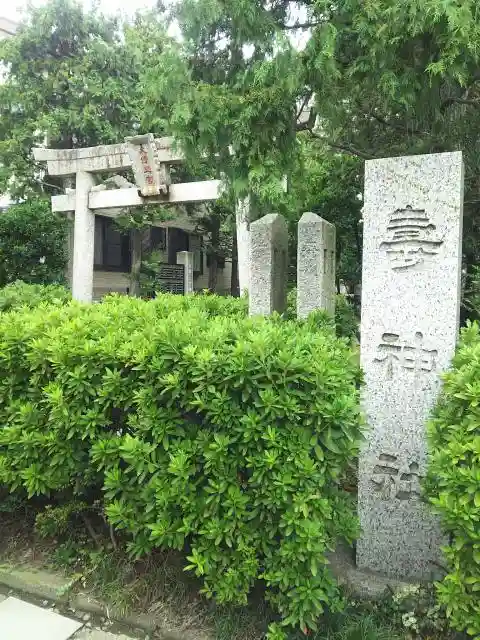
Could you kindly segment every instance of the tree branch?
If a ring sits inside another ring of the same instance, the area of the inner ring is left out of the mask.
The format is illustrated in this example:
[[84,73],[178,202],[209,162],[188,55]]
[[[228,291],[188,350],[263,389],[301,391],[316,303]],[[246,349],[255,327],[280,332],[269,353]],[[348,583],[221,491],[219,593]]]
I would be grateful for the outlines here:
[[334,149],[338,149],[359,157],[366,160],[374,159],[376,156],[367,153],[357,149],[353,146],[336,143],[334,143],[331,141],[325,140],[326,144],[327,144]]
[[99,548],[101,547],[101,542],[99,537],[95,531],[88,517],[85,513],[81,513],[81,517],[90,536]]
[[281,29],[286,30],[307,29],[312,28],[320,25],[322,22],[307,22],[303,23],[296,23],[292,25],[281,24]]
[[109,531],[110,537],[112,544],[114,550],[117,551],[118,549],[118,545],[115,537],[114,532],[112,525],[109,525]]
[[373,113],[368,114],[374,119],[385,126],[390,127],[398,131],[417,134],[430,135],[430,132],[426,131],[422,131],[414,128],[409,129],[408,126],[396,124],[385,119],[384,118]]
[[296,116],[296,132],[302,131],[309,130],[311,133],[315,125],[317,113],[315,109],[310,109],[308,120],[304,122],[297,122],[303,110],[303,106],[301,110]]
[[43,180],[41,180],[42,187],[43,186],[48,187],[56,189],[61,192],[63,191],[63,188],[58,185],[56,185],[46,182]]
[[480,107],[480,99],[476,100],[462,99],[464,98],[449,97],[442,102],[440,106],[440,110],[442,113],[445,109],[453,104],[469,105],[472,106]]
[[299,110],[296,115],[296,120],[298,120],[298,119],[302,113],[305,107],[311,98],[313,94],[313,91],[309,91],[305,97],[301,105]]
[[342,143],[334,142],[320,135],[314,133],[310,131],[311,134],[315,139],[319,139],[332,148],[335,149],[346,152],[366,160],[374,159],[376,156],[369,154],[354,147],[350,145]]

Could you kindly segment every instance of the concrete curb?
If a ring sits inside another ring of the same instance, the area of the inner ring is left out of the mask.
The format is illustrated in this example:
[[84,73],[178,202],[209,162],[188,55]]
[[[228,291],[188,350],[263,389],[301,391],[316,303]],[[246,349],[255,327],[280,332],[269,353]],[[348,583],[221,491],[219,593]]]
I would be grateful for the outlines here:
[[148,633],[156,632],[158,638],[162,640],[189,640],[185,633],[179,634],[162,629],[153,615],[145,614],[139,614],[121,615],[112,610],[104,603],[95,599],[88,594],[72,592],[72,588],[75,584],[75,579],[61,576],[42,569],[20,568],[2,564],[0,568],[0,586],[41,600],[47,600],[67,607],[71,610],[105,617],[117,623]]
[[28,594],[37,598],[44,599],[60,604],[68,604],[68,592],[73,584],[72,580],[63,579],[56,574],[51,574],[46,572],[29,569],[20,569],[4,564],[0,565],[0,585],[13,590]]

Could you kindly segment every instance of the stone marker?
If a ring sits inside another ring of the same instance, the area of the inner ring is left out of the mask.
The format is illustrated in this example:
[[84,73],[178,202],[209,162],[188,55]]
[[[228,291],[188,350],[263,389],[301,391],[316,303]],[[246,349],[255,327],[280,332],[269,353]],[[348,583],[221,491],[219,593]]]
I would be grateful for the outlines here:
[[275,311],[282,313],[286,308],[286,296],[288,253],[288,231],[285,219],[279,214],[269,214],[250,224],[250,266],[249,315],[269,315]]
[[184,265],[184,293],[185,295],[194,293],[193,274],[194,253],[187,251],[183,251],[176,254],[176,258],[177,264],[181,264]]
[[360,458],[359,473],[359,515],[363,533],[357,547],[357,563],[360,568],[379,572],[395,578],[428,578],[437,571],[442,537],[438,523],[420,497],[420,483],[426,472],[426,447],[425,424],[438,396],[441,372],[448,368],[458,338],[463,194],[463,171],[462,154],[458,152],[366,161],[361,334],[361,363],[365,373],[364,408],[368,424],[367,441]]
[[317,309],[323,310],[333,314],[335,310],[335,304],[336,286],[335,282],[336,266],[336,237],[335,226],[313,213],[305,212],[298,223],[297,269],[297,317],[304,318],[311,312]]

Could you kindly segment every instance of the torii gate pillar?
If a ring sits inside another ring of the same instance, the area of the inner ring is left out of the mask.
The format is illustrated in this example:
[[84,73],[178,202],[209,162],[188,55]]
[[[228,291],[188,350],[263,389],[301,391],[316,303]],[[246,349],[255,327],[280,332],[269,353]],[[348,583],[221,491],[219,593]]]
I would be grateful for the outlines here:
[[78,171],[76,175],[74,228],[72,288],[72,297],[76,300],[84,302],[92,302],[93,292],[94,258],[95,223],[95,213],[88,207],[90,191],[95,184],[93,175],[85,171]]

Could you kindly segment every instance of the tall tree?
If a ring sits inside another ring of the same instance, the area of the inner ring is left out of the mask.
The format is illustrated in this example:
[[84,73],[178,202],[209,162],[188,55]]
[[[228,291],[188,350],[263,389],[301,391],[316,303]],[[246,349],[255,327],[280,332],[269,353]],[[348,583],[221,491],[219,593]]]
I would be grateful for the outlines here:
[[[302,133],[299,137],[300,151],[299,162],[290,178],[285,214],[290,224],[291,235],[295,237],[297,223],[304,211],[313,211],[336,226],[337,248],[337,286],[342,282],[352,295],[361,279],[362,231],[361,219],[363,182],[362,177],[362,163],[358,158],[333,151],[325,144]],[[296,264],[296,242],[291,242],[290,264]]]
[[121,25],[116,19],[105,17],[96,10],[86,11],[78,0],[51,0],[41,8],[30,7],[15,37],[3,41],[0,46],[0,61],[6,68],[6,79],[0,86],[0,191],[8,189],[14,196],[23,196],[34,190],[50,191],[58,187],[56,180],[44,176],[43,168],[36,165],[31,154],[32,146],[46,142],[53,148],[71,148],[118,142],[139,129],[144,124],[142,120],[139,73],[146,55],[150,55],[160,43],[164,33],[159,24],[140,19],[132,26]]
[[168,125],[170,132],[180,140],[194,171],[200,158],[209,158],[212,171],[220,177],[225,177],[237,197],[252,192],[259,211],[283,199],[283,177],[295,167],[297,98],[300,77],[303,73],[300,59],[288,38],[278,30],[277,23],[287,12],[287,3],[254,2],[247,0],[231,3],[201,0],[185,0],[175,6],[173,15],[182,32],[182,45],[174,39],[161,56],[151,62],[143,75],[147,113],[155,117],[158,101],[167,102],[170,115]]
[[[104,16],[95,9],[87,12],[78,0],[51,0],[41,8],[30,7],[15,37],[0,43],[0,59],[7,71],[5,81],[0,87],[0,192],[7,190],[15,197],[22,198],[36,192],[54,193],[63,190],[66,182],[45,175],[43,168],[35,163],[32,156],[32,147],[46,142],[52,149],[72,148],[119,142],[126,136],[145,129],[146,124],[143,118],[140,73],[146,59],[161,52],[164,35],[164,28],[148,15],[138,16],[133,24],[121,24],[118,20]],[[135,259],[132,265],[132,293],[138,292],[139,265],[141,261],[141,228],[151,221],[152,213],[137,209],[132,220],[132,248]],[[155,122],[148,122],[148,131],[161,134],[164,130],[159,110]]]
[[[170,113],[169,128],[182,142],[193,160],[206,153],[216,171],[223,171],[236,194],[252,192],[260,212],[287,204],[280,185],[283,173],[291,176],[299,159],[299,143],[296,134],[301,129],[335,151],[362,159],[402,154],[424,153],[462,149],[466,158],[466,261],[470,264],[480,259],[480,65],[480,12],[477,0],[338,0],[303,0],[293,3],[288,0],[240,0],[232,4],[218,0],[179,0],[172,11],[183,35],[182,45],[173,42],[143,75],[148,107],[154,115],[157,95],[168,95]],[[300,117],[303,105],[314,105],[307,120]],[[293,44],[301,33],[305,47],[298,49]]]
[[[371,157],[386,151],[427,151],[468,142],[472,125],[478,126],[480,14],[477,1],[435,0],[343,0],[333,3],[328,0],[299,0],[295,13],[289,0],[241,0],[233,4],[218,0],[179,0],[175,6],[174,15],[182,31],[183,47],[175,46],[176,62],[172,62],[174,52],[171,48],[167,54],[170,63],[164,67],[169,82],[177,85],[172,97],[172,127],[189,142],[217,152],[230,143],[239,156],[234,163],[234,168],[249,168],[251,181],[255,183],[255,161],[290,154],[295,144],[294,129],[310,130],[335,149],[363,157]],[[314,95],[320,126],[314,131],[314,119],[294,122],[300,104],[310,101]],[[303,50],[296,50],[287,34],[303,33],[306,44]],[[163,84],[149,86],[151,97],[162,90]],[[154,66],[157,71],[163,63],[161,57]],[[289,166],[283,157],[280,164]]]

